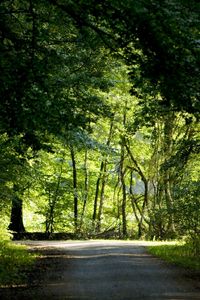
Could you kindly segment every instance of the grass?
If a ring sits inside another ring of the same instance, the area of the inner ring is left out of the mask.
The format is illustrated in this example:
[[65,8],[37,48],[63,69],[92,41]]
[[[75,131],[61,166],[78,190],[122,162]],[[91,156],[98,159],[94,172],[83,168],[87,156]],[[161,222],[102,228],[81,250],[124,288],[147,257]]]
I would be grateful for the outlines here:
[[178,265],[191,270],[200,271],[200,258],[199,254],[194,254],[192,250],[191,244],[181,242],[171,243],[164,242],[158,245],[148,246],[148,251],[152,254],[161,258],[168,262]]
[[35,261],[36,257],[35,253],[34,255],[28,252],[26,247],[21,245],[17,245],[12,242],[8,240],[1,240],[0,243],[0,286],[11,285],[21,284],[25,282],[26,278],[26,274],[33,264]]

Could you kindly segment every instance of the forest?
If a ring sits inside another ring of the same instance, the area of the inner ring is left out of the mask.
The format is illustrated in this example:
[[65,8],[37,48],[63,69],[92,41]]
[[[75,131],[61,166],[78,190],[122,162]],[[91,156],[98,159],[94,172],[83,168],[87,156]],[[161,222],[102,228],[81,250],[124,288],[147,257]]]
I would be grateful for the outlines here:
[[9,231],[18,234],[35,233],[43,233],[50,238],[57,233],[64,233],[77,238],[106,238],[160,240],[175,239],[183,237],[191,240],[199,252],[200,246],[200,123],[200,82],[199,78],[200,56],[200,2],[195,0],[101,0],[97,1],[93,0],[2,0],[0,4],[0,96],[0,189],[1,197],[0,206],[1,232]]

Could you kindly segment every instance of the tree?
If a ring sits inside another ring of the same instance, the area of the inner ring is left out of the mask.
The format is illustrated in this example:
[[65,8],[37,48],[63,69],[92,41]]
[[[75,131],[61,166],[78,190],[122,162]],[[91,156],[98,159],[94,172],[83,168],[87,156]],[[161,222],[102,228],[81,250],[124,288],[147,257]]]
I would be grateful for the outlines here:
[[[106,65],[104,62],[105,50],[100,51],[90,47],[88,39],[93,39],[94,47],[103,46],[91,32],[78,31],[69,17],[63,15],[52,6],[45,6],[46,1],[15,1],[10,3],[3,1],[0,6],[2,18],[1,53],[1,77],[3,84],[0,91],[2,96],[0,119],[0,133],[7,133],[9,137],[20,136],[21,142],[28,150],[29,146],[35,151],[46,148],[45,144],[48,138],[48,134],[61,135],[71,128],[84,128],[88,122],[92,121],[91,115],[95,116],[102,113],[106,113],[107,109],[96,92],[97,89],[106,89],[110,85],[104,77],[103,71]],[[64,23],[69,23],[67,33]]]

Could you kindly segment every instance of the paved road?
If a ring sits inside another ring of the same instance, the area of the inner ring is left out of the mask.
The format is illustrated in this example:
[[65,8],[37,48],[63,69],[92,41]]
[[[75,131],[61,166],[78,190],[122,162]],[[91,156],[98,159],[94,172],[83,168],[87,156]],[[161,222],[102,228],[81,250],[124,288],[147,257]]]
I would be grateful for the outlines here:
[[60,300],[68,299],[81,300],[140,300],[144,299],[159,300],[165,299],[170,300],[185,300],[200,299],[200,291],[197,283],[189,278],[178,268],[171,266],[148,254],[145,249],[146,243],[138,242],[106,241],[62,242],[55,242],[30,242],[31,246],[40,250],[47,254],[48,263],[51,264],[51,268],[46,271],[45,280],[38,285],[27,288],[17,289],[6,298],[6,292],[3,299],[51,300],[55,299]]

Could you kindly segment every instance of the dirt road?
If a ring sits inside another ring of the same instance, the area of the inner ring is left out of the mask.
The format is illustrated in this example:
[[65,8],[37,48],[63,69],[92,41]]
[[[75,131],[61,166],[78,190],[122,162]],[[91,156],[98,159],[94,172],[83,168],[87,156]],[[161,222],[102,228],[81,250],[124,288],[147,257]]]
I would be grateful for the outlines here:
[[35,273],[30,276],[30,285],[1,290],[2,294],[0,299],[41,300],[62,300],[66,299],[83,300],[140,300],[144,299],[159,300],[165,299],[172,300],[185,300],[200,299],[200,289],[197,281],[190,278],[185,271],[181,270],[177,267],[171,266],[152,256],[147,253],[145,247],[148,243],[138,242],[108,241],[101,241],[47,242],[29,242],[30,249],[39,250],[44,256],[39,260]]

